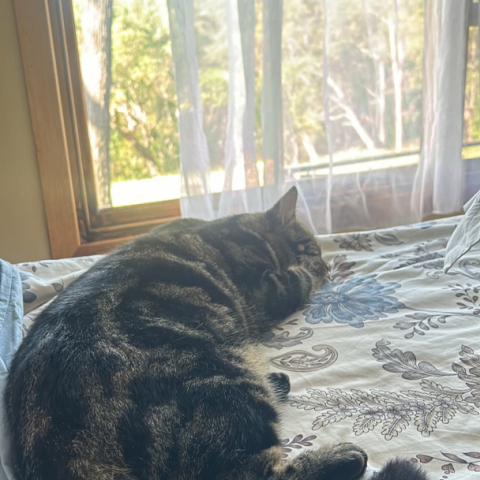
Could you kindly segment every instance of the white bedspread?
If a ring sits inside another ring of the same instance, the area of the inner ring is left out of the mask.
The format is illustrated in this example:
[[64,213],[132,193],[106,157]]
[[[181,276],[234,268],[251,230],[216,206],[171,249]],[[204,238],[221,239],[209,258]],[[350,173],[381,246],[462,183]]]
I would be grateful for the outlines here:
[[[393,456],[401,456],[425,465],[433,480],[451,478],[480,478],[480,257],[466,257],[456,271],[444,274],[442,269],[446,243],[458,222],[458,217],[411,226],[361,233],[319,237],[326,260],[330,266],[328,280],[311,298],[311,303],[263,339],[272,371],[283,371],[290,375],[292,390],[283,412],[284,455],[289,457],[323,444],[352,441],[369,451],[371,468],[376,468]],[[100,257],[83,258],[22,264],[25,310],[24,327],[25,331],[43,306]]]

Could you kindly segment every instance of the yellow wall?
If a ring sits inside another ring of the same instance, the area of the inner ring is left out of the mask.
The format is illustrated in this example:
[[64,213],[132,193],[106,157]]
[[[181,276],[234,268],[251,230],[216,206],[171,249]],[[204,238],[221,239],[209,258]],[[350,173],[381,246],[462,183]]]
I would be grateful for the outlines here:
[[33,137],[29,114],[28,103],[14,14],[12,0],[0,0],[0,257],[13,263],[50,258],[49,243],[42,194]]

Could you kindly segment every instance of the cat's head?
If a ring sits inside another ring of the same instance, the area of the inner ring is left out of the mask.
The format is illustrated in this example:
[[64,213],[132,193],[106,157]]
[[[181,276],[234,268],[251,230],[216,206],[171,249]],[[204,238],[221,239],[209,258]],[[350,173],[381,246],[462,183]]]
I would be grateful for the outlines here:
[[[220,239],[225,249],[230,249],[231,256],[237,260],[239,265],[264,264],[264,262],[257,263],[257,259],[266,259],[270,269],[281,270],[290,266],[299,265],[306,267],[312,274],[320,280],[324,278],[327,272],[327,266],[322,260],[320,246],[310,231],[296,220],[296,212],[298,193],[294,186],[270,209],[264,213],[242,214],[224,218],[211,222],[195,219],[180,219],[155,229],[152,234],[195,235],[202,230],[212,233]],[[212,240],[211,235],[206,236]]]
[[297,221],[296,213],[298,194],[296,187],[292,187],[271,209],[261,214],[247,215],[241,216],[241,224],[260,235],[265,239],[272,248],[281,269],[291,265],[303,265],[318,277],[324,278],[327,272],[327,267],[321,256],[321,249],[319,243],[308,229]]

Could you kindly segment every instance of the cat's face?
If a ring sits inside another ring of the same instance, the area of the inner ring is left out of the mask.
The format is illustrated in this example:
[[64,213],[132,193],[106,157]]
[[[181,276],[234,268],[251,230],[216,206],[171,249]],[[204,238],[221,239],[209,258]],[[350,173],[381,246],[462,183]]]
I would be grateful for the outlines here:
[[327,267],[321,256],[321,248],[311,232],[296,220],[297,189],[293,186],[272,208],[263,214],[251,215],[245,215],[241,222],[247,227],[255,231],[265,239],[272,248],[279,263],[279,268],[285,268],[292,265],[301,265],[305,267],[319,278],[324,278],[327,272]]
[[[204,229],[213,232],[218,235],[226,242],[225,248],[235,249],[235,256],[240,264],[251,264],[252,259],[267,256],[272,260],[274,269],[281,270],[291,266],[300,265],[305,267],[316,277],[320,280],[324,278],[327,272],[327,267],[321,257],[321,248],[311,232],[296,220],[297,189],[293,187],[269,210],[265,213],[245,214],[225,218],[212,222],[194,219],[180,219],[155,229],[153,233],[180,234],[191,233],[195,234]],[[260,240],[255,242],[255,237]]]

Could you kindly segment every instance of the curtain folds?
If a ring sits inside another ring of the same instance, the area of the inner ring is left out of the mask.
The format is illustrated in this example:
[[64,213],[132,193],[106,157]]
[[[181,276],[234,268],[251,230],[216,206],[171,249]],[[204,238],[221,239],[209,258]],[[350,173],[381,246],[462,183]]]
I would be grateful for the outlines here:
[[[414,222],[432,213],[449,213],[458,211],[467,199],[462,146],[465,142],[464,111],[470,0],[301,0],[285,3],[281,0],[196,0],[168,0],[172,49],[178,102],[182,184],[182,216],[210,219],[237,213],[261,211],[269,207],[293,184],[300,192],[299,217],[317,233],[356,229],[367,229]],[[212,158],[209,151],[210,125],[205,119],[200,86],[202,71],[196,56],[206,48],[196,31],[195,8],[210,9],[212,15],[224,10],[223,23],[226,33],[218,42],[226,42],[227,53],[223,67],[228,83],[228,103],[225,107],[221,156]]]

